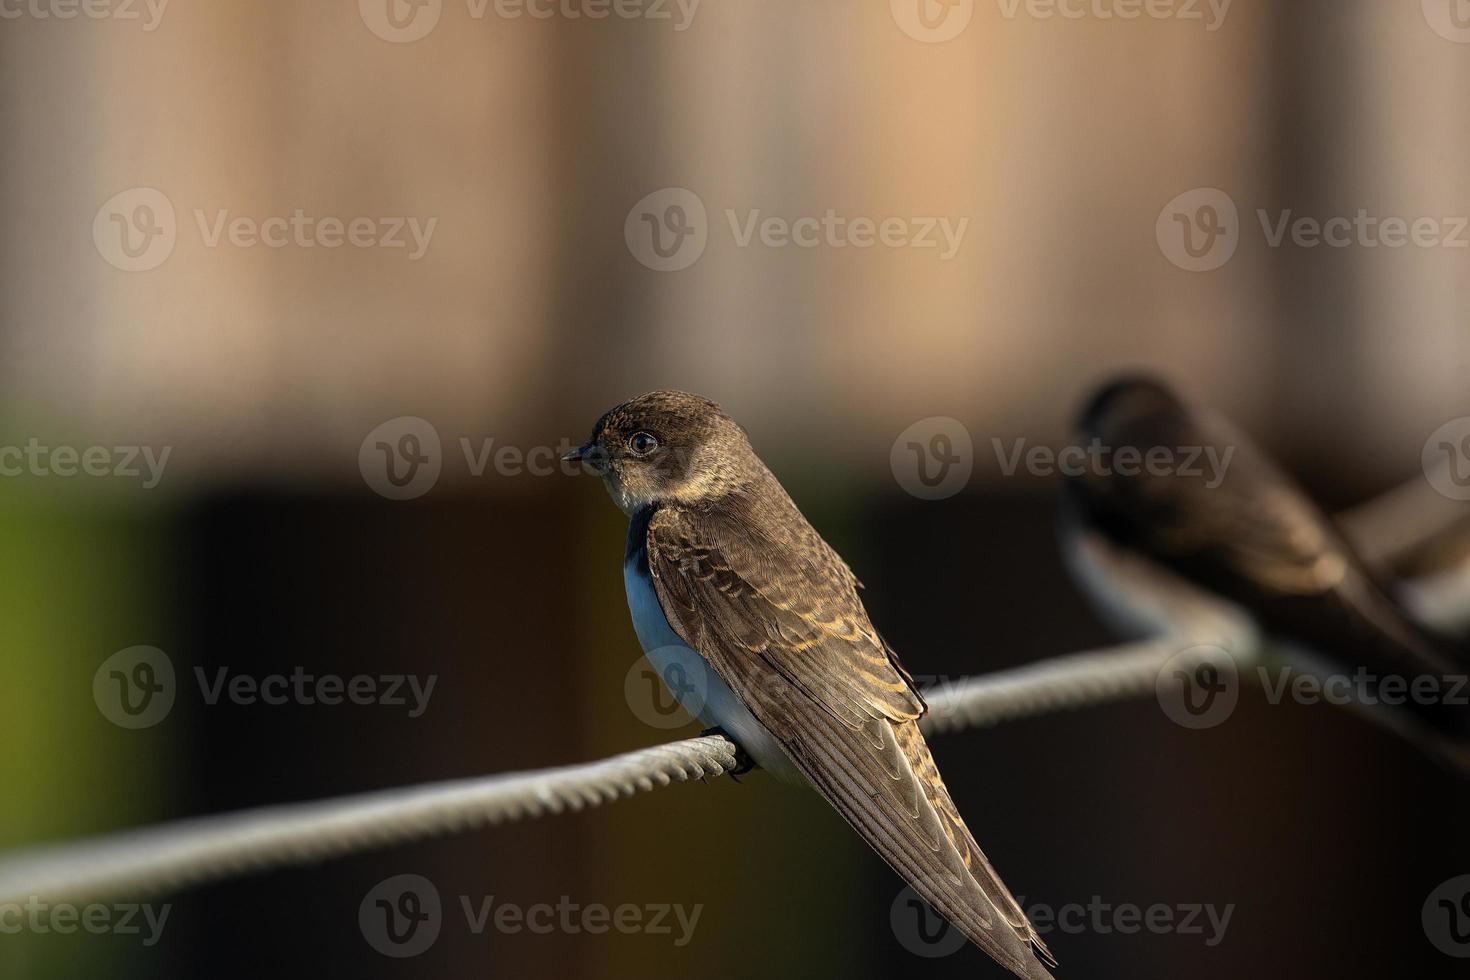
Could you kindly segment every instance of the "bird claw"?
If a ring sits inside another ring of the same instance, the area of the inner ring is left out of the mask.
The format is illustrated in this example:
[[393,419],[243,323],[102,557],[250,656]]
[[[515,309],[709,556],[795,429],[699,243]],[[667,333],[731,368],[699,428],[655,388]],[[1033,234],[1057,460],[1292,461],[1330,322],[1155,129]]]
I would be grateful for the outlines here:
[[736,767],[728,771],[728,775],[738,783],[738,777],[746,774],[756,768],[756,763],[730,734],[721,727],[716,726],[701,731],[701,737],[710,736],[721,736],[735,745]]

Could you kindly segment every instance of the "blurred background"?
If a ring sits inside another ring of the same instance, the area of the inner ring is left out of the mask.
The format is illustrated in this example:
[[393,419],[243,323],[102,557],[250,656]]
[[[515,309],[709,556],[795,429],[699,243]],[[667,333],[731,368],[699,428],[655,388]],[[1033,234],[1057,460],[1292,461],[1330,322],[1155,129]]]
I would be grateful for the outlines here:
[[[598,485],[545,463],[616,401],[660,386],[719,400],[866,585],[871,617],[921,678],[955,678],[1110,642],[1063,570],[1053,535],[1055,479],[1006,469],[992,443],[1059,446],[1087,389],[1120,369],[1148,368],[1235,417],[1329,507],[1345,507],[1418,475],[1429,434],[1468,412],[1470,211],[1470,4],[1455,0],[1131,3],[1127,0],[684,0],[337,0],[289,3],[29,0],[4,6],[0,34],[0,466],[0,849],[238,808],[589,759],[695,732],[650,724],[620,572],[625,521]],[[14,977],[360,976],[1003,976],[977,949],[920,957],[898,923],[899,882],[819,799],[754,776],[677,788],[610,806],[167,895],[168,920],[158,935],[0,933],[0,971]],[[1228,928],[1129,932],[1094,924],[1046,933],[1066,977],[1458,976],[1420,924],[1426,895],[1470,866],[1470,794],[1429,762],[1344,712],[1245,698],[1227,725],[1199,733],[1175,726],[1152,701],[1061,715],[936,740],[937,759],[974,832],[1025,906],[1231,907]],[[462,904],[700,907],[692,933],[474,930],[461,908]],[[290,675],[437,678],[425,707],[209,699],[218,677]],[[439,940],[413,959],[382,956],[359,928],[358,907],[381,880],[405,873],[430,879],[446,906]],[[177,677],[171,711],[130,729],[93,689],[106,660],[140,645],[163,650]],[[942,499],[924,499],[897,461],[901,433],[953,418],[973,441],[969,474]]]

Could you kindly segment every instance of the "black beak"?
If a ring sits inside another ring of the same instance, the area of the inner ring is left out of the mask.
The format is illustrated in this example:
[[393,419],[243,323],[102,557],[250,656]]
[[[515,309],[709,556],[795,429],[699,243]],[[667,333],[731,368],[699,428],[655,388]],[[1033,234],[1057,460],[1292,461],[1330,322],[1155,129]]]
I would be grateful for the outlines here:
[[605,458],[602,449],[594,443],[588,443],[570,450],[561,457],[562,461],[569,462],[582,462],[599,473],[602,469],[602,464]]

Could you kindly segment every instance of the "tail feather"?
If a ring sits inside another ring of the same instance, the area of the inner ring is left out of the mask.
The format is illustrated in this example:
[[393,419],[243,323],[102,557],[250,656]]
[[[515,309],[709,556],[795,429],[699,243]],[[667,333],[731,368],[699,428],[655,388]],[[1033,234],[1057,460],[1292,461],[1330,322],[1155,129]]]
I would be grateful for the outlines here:
[[1004,967],[1025,980],[1054,980],[1047,967],[1055,962],[959,820],[915,723],[873,719],[857,733],[829,713],[818,711],[807,717],[802,737],[788,744],[788,754],[820,793],[929,906]]
[[941,821],[952,845],[992,906],[1021,939],[1029,943],[1035,953],[1048,967],[1056,968],[1057,961],[970,832],[942,780],[931,752],[916,724],[895,725],[899,745],[924,790],[930,804],[942,817]]

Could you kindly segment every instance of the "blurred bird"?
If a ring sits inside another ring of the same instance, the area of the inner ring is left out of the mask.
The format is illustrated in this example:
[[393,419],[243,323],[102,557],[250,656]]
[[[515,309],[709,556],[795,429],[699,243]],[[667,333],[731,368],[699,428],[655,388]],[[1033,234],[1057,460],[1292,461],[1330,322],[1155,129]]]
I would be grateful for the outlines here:
[[[1354,707],[1463,772],[1470,773],[1470,710],[1463,702],[1470,663],[1459,651],[1414,623],[1317,506],[1226,420],[1186,406],[1163,384],[1150,378],[1124,378],[1101,389],[1085,407],[1078,425],[1079,445],[1094,447],[1093,459],[1104,461],[1067,475],[1059,530],[1073,572],[1113,626],[1127,637],[1179,636],[1200,643],[1229,643],[1231,636],[1263,637],[1294,666],[1320,679],[1350,677]],[[1386,705],[1381,683],[1392,676],[1412,684],[1417,677],[1431,679],[1437,696]],[[1212,479],[1198,462],[1207,457],[1228,462]]]
[[853,572],[809,524],[751,447],[744,430],[707,399],[679,392],[658,390],[620,405],[600,417],[587,444],[565,455],[595,469],[630,522],[623,575],[635,629],[649,660],[665,679],[673,668],[704,683],[684,683],[674,692],[691,712],[735,741],[746,757],[779,777],[813,786],[928,904],[1015,975],[1040,980],[1055,961],[959,816],[917,724],[927,708],[911,677],[868,620]]

